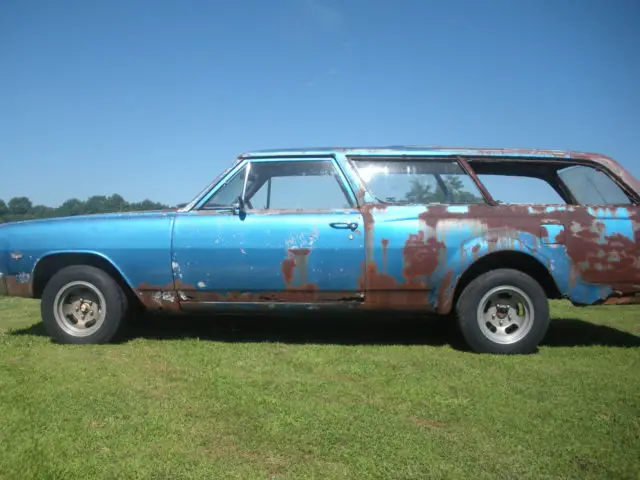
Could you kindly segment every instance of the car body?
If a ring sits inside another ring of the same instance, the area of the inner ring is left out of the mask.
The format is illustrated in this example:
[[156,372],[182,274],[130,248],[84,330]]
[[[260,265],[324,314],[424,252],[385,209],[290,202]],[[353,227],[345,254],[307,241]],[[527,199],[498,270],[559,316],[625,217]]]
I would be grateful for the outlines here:
[[[131,306],[174,312],[278,309],[283,307],[357,309],[456,315],[463,334],[472,349],[479,352],[522,353],[534,351],[549,327],[548,298],[565,298],[578,305],[640,303],[640,183],[622,166],[605,155],[565,151],[431,147],[389,147],[385,148],[322,148],[250,152],[242,155],[184,208],[168,211],[90,215],[20,222],[0,226],[0,294],[41,299],[43,322],[54,339],[71,343],[100,343],[112,340]],[[485,175],[505,178],[525,177],[543,181],[563,200],[555,204],[506,204],[496,200],[482,180]]]

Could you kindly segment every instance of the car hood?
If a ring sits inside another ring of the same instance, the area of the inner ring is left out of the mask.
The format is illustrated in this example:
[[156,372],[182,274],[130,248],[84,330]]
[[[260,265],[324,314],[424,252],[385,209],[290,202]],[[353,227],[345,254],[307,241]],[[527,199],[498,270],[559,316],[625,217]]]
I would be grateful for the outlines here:
[[64,217],[39,218],[31,220],[22,220],[15,222],[4,223],[0,224],[0,227],[7,227],[17,225],[30,225],[46,223],[75,221],[92,220],[105,220],[113,218],[119,219],[149,216],[161,216],[171,215],[179,210],[175,208],[170,208],[163,210],[148,210],[132,212],[97,213],[90,213],[82,215],[73,215]]
[[145,218],[159,216],[173,216],[178,209],[166,209],[164,210],[108,213],[98,214],[90,214],[29,220],[25,220],[1,224],[0,227],[3,231],[11,230],[25,226],[27,227],[34,226],[43,226],[49,224],[55,224],[73,222],[98,221],[104,221],[113,219],[120,220],[140,218]]

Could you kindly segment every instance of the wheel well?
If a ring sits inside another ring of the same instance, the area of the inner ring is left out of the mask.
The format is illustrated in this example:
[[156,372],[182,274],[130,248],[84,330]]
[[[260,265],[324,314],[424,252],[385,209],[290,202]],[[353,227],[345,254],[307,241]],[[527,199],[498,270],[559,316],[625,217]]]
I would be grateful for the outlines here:
[[139,299],[125,280],[119,271],[114,267],[112,263],[99,255],[84,253],[63,253],[50,255],[43,258],[37,263],[33,276],[33,298],[40,299],[45,288],[50,279],[59,271],[63,268],[74,265],[86,265],[101,269],[112,277],[118,284],[125,294],[130,305],[142,305]]
[[469,283],[479,276],[489,271],[502,268],[508,268],[520,271],[529,275],[539,283],[544,290],[548,298],[553,299],[558,299],[562,297],[561,293],[549,271],[540,261],[530,255],[524,253],[512,251],[503,251],[489,254],[481,258],[471,265],[463,274],[456,286],[454,296],[453,303],[454,309],[460,295]]

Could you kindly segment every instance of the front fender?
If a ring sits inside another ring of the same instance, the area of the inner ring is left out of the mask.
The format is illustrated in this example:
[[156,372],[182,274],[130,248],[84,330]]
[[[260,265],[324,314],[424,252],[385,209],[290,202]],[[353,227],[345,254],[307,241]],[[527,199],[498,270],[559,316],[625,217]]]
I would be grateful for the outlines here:
[[10,295],[33,297],[33,276],[41,262],[52,255],[69,254],[90,255],[110,264],[132,289],[143,289],[147,285],[173,286],[173,273],[171,269],[171,230],[174,216],[158,212],[150,214],[128,214],[88,217],[84,218],[72,217],[12,225],[6,232],[9,239],[8,252],[7,285]]
[[37,273],[38,267],[45,261],[55,256],[68,255],[89,256],[98,258],[102,261],[107,263],[117,271],[127,285],[131,288],[134,288],[129,277],[125,271],[118,265],[114,259],[99,251],[93,250],[52,250],[46,252],[36,259],[31,270],[31,278],[35,280]]

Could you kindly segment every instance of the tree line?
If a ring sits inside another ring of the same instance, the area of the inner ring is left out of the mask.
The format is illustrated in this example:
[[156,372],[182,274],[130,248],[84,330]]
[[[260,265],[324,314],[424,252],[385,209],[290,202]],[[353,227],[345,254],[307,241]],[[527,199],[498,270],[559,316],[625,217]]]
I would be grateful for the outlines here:
[[4,223],[16,221],[92,214],[141,211],[150,210],[161,210],[171,208],[167,205],[149,200],[144,200],[140,202],[127,202],[119,193],[108,196],[95,195],[85,200],[73,198],[66,201],[57,207],[52,207],[35,204],[27,197],[15,197],[6,202],[0,198],[0,223]]

